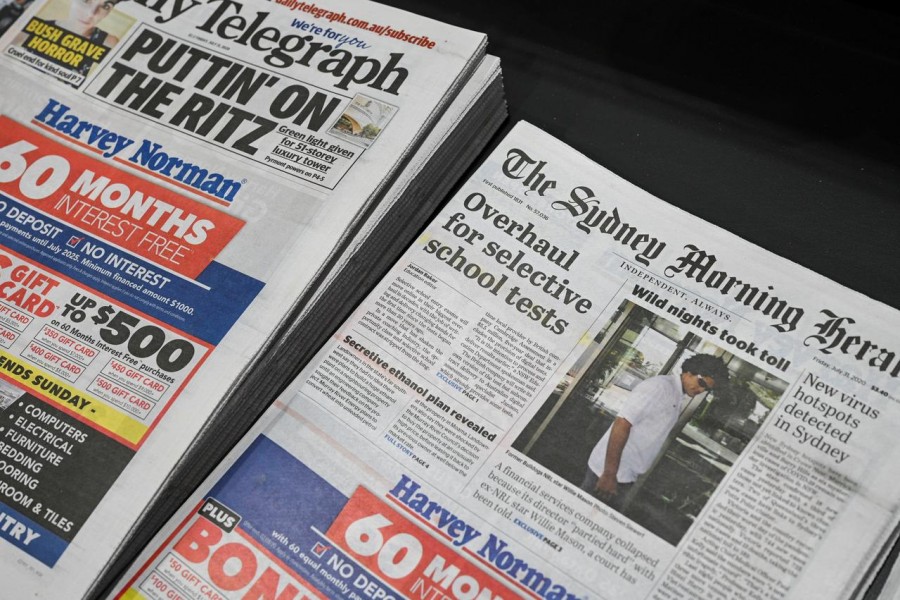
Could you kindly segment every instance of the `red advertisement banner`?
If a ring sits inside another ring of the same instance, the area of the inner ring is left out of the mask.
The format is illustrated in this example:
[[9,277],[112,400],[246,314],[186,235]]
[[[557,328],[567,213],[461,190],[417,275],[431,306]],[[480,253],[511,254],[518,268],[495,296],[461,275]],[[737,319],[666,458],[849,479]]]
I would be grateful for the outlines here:
[[[214,259],[243,226],[243,221],[211,207],[199,203],[56,142],[4,116],[0,116],[0,191],[49,215],[177,273],[193,279]],[[54,226],[41,214],[10,207],[4,216],[8,222],[26,233],[33,231],[46,234],[41,228]],[[135,263],[134,270],[147,270]]]
[[443,544],[365,488],[359,487],[329,529],[326,535],[372,573],[406,597],[499,598],[511,596],[509,590],[464,558],[457,552]]

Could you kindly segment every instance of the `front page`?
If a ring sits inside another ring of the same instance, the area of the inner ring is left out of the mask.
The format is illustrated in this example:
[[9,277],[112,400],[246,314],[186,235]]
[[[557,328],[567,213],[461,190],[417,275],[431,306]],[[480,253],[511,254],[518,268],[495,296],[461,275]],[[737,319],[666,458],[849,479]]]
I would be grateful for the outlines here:
[[249,1],[80,3],[74,0],[37,1],[0,41],[0,75],[6,85],[0,103],[0,376],[3,415],[0,430],[0,574],[24,595],[82,596],[198,432],[241,378],[301,295],[311,291],[352,226],[376,203],[481,57],[485,37],[367,2],[343,2],[315,7]]
[[527,123],[518,124],[249,435],[146,551],[124,579],[116,598],[275,596],[345,598],[842,598],[849,594],[897,524],[900,483],[889,475],[896,462],[898,313],[765,251],[644,193]]

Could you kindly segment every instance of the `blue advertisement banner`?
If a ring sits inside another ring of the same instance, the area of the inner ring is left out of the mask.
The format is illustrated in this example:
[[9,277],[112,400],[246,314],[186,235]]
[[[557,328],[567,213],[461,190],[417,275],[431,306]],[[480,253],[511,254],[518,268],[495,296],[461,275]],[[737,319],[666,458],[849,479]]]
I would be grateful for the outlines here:
[[[9,507],[5,503],[0,503],[0,537],[26,552],[41,562],[52,568],[68,545],[66,541],[17,511]],[[40,503],[33,507],[40,509]]]

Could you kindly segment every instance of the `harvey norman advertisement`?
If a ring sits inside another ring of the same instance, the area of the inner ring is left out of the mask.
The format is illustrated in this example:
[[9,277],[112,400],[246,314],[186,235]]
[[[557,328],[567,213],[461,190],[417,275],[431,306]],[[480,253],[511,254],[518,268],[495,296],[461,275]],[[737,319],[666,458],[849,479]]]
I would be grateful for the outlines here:
[[[2,537],[48,565],[53,565],[134,454],[211,351],[261,288],[260,282],[216,262],[216,257],[242,227],[242,221],[68,148],[38,128],[27,128],[7,117],[0,117],[0,374],[3,401],[0,422],[0,507],[11,526],[2,528]],[[106,130],[93,138],[100,152],[122,146],[121,138]],[[48,112],[68,110],[53,99],[34,119],[42,124]]]

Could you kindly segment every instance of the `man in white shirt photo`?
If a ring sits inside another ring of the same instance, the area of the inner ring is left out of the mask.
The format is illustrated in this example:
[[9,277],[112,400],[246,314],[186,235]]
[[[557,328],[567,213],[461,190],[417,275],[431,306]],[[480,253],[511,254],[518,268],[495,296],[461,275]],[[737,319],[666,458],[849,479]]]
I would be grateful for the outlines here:
[[636,480],[651,467],[690,398],[726,384],[728,380],[728,370],[722,358],[707,354],[697,354],[684,361],[681,374],[660,375],[646,379],[634,388],[613,423],[594,448],[588,460],[588,466],[581,488],[618,510],[627,491]]

